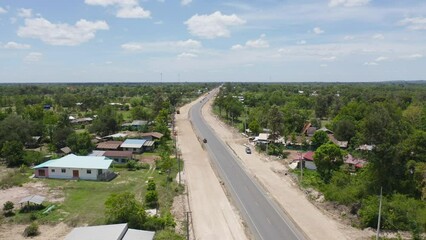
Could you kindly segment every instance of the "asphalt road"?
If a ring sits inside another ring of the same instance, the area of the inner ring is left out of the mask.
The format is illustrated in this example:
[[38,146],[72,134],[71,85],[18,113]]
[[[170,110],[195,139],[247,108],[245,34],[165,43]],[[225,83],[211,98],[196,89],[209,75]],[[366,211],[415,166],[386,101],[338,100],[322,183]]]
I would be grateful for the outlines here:
[[220,176],[224,182],[245,221],[256,239],[269,240],[281,240],[306,239],[305,235],[293,223],[288,217],[277,205],[260,185],[253,179],[248,176],[236,158],[235,154],[231,152],[228,146],[218,138],[204,120],[201,114],[201,109],[207,99],[213,97],[213,93],[210,93],[205,100],[194,105],[190,111],[190,118],[198,136],[201,139],[206,138],[208,142],[204,144]]

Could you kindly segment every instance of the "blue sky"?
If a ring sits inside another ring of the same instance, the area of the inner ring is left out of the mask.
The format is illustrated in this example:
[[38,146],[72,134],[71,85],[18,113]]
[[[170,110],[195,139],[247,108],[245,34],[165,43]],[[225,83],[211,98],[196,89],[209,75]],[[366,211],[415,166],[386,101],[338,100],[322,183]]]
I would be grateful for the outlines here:
[[240,1],[159,0],[0,0],[0,82],[145,82],[162,81],[166,82],[187,81],[255,81],[293,82],[322,81],[327,82],[409,80],[426,79],[426,1],[422,0],[257,0]]

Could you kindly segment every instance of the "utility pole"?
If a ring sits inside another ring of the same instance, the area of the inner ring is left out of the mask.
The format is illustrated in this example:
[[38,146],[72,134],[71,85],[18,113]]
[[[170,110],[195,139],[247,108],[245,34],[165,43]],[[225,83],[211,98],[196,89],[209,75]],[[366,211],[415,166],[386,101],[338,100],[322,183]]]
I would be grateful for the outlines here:
[[377,230],[376,236],[376,240],[378,240],[379,239],[380,229],[381,214],[382,200],[382,188],[381,186],[380,193],[379,209],[378,219]]
[[188,211],[186,213],[186,224],[187,222],[186,226],[186,230],[187,240],[191,239],[189,237],[189,223],[190,225],[189,220],[189,214],[192,212]]
[[300,178],[300,185],[302,184],[303,176],[303,160],[302,153],[300,150],[299,154],[300,162],[299,160],[301,173]]

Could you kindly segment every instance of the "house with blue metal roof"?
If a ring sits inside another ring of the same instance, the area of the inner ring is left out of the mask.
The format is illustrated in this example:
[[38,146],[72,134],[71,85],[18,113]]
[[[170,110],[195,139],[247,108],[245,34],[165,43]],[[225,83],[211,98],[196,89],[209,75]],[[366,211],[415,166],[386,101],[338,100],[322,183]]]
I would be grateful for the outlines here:
[[145,139],[126,139],[121,145],[120,147],[125,151],[131,151],[134,153],[141,153],[143,152],[143,148],[144,144],[146,141]]
[[91,180],[110,180],[115,177],[114,173],[109,171],[109,168],[113,160],[110,159],[103,156],[77,156],[73,154],[69,154],[61,158],[53,160],[48,161],[33,167],[35,170],[35,177],[40,178],[74,179]]

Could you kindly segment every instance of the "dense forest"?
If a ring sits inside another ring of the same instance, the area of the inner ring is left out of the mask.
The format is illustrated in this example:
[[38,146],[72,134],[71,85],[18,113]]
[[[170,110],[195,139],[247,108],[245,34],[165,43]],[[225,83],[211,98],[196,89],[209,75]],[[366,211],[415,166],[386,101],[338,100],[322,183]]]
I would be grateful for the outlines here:
[[[249,128],[249,134],[256,134],[269,131],[271,140],[267,150],[267,154],[284,155],[286,149],[300,148],[306,150],[310,149],[315,152],[313,158],[317,167],[317,171],[305,171],[304,185],[315,188],[322,192],[327,200],[351,207],[351,213],[357,217],[359,227],[377,227],[379,199],[380,190],[383,189],[382,229],[410,231],[414,239],[420,239],[426,228],[426,84],[422,82],[390,82],[388,83],[312,83],[276,84],[242,83],[224,84],[215,102],[215,109],[220,116],[243,131]],[[307,124],[318,129],[326,129],[333,132],[336,140],[349,143],[345,148],[341,148],[328,139],[324,131],[317,131],[311,138],[302,133]],[[348,154],[368,160],[366,166],[353,173],[343,161]],[[360,150],[361,145],[371,146],[370,151]],[[280,138],[284,138],[285,145],[275,140]]]

